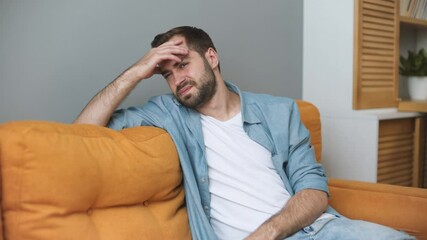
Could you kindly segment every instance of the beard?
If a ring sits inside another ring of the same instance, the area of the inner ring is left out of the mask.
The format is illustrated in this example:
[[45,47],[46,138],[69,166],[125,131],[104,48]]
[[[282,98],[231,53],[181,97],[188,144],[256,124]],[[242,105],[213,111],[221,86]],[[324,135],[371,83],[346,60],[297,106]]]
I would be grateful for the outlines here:
[[[188,80],[183,82],[177,87],[175,96],[180,103],[186,107],[195,109],[202,106],[210,100],[211,100],[216,92],[217,87],[216,78],[213,71],[210,66],[204,58],[204,72],[198,84],[192,80]],[[188,94],[185,96],[181,96],[178,94],[179,90],[187,86],[190,85],[197,90],[194,94]]]

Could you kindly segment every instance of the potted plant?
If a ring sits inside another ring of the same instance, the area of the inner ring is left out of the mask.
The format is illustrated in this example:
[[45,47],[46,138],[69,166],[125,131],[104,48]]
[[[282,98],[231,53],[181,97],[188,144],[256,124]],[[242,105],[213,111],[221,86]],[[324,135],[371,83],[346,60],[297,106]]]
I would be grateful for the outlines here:
[[408,77],[408,89],[411,99],[416,100],[427,100],[427,52],[423,49],[421,49],[416,53],[408,50],[408,54],[407,58],[400,56],[400,62],[399,71],[400,75]]

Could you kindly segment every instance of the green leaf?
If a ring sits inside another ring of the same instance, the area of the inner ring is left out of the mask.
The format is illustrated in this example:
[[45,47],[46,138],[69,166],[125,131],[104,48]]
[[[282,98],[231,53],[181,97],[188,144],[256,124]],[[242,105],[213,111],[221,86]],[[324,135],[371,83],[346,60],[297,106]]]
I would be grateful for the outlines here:
[[403,76],[427,76],[427,54],[424,48],[421,48],[417,53],[412,51],[408,50],[408,54],[406,58],[404,56],[400,56],[399,73]]

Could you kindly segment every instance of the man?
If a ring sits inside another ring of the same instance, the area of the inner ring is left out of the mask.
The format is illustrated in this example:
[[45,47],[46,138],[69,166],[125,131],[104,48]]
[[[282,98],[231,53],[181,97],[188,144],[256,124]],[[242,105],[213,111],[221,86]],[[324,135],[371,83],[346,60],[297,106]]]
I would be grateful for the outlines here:
[[[314,151],[309,142],[309,133],[301,123],[298,108],[293,100],[265,95],[242,92],[234,85],[222,79],[218,54],[209,36],[203,30],[192,27],[177,27],[155,37],[150,51],[94,97],[80,114],[74,123],[90,123],[118,129],[143,125],[151,125],[163,128],[169,132],[177,147],[184,175],[184,183],[188,213],[193,239],[390,239],[413,239],[405,234],[372,223],[352,221],[341,216],[328,207],[328,196],[327,181],[322,168],[315,160]],[[138,83],[155,75],[162,74],[173,93],[152,98],[145,106],[114,111]]]

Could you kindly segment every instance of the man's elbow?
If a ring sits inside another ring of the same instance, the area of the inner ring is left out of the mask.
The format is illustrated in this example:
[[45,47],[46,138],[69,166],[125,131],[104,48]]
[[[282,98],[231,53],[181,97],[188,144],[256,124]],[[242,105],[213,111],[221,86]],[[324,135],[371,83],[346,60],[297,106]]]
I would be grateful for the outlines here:
[[323,209],[325,212],[327,208],[329,203],[329,198],[327,193],[322,191],[319,192],[321,192],[320,196],[321,194],[320,200],[322,204]]
[[322,190],[312,189],[307,190],[310,192],[311,197],[315,199],[316,204],[318,207],[318,208],[322,210],[322,212],[326,211],[329,201],[328,194]]

